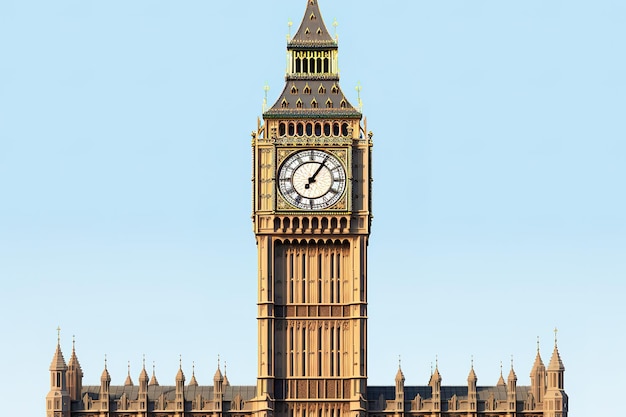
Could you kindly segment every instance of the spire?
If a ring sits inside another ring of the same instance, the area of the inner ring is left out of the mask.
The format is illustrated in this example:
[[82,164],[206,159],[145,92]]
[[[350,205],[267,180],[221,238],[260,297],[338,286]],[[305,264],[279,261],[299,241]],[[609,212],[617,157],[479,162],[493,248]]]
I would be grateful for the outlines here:
[[107,359],[105,354],[104,365],[104,369],[101,376],[101,382],[110,382],[111,380],[111,378],[107,368]]
[[[361,119],[362,113],[353,107],[343,93],[339,85],[338,49],[337,42],[332,38],[325,25],[321,15],[317,0],[307,0],[307,5],[304,17],[296,34],[288,43],[287,48],[288,55],[285,87],[275,103],[268,110],[263,113],[265,119],[299,118],[304,117],[308,118],[312,116],[331,119],[338,118]],[[348,131],[344,130],[340,136],[348,136]],[[283,136],[289,131],[284,131],[279,136]],[[313,136],[312,130],[306,136]],[[339,132],[335,132],[333,136],[339,136]],[[329,130],[324,136],[331,135]],[[314,136],[321,136],[321,131]],[[303,131],[296,136],[303,136]],[[289,136],[295,136],[293,131]]]
[[130,361],[128,361],[128,370],[127,377],[125,381],[125,386],[133,386],[134,384],[131,377],[130,372]]
[[335,41],[331,36],[324,23],[318,4],[318,0],[307,0],[307,5],[304,16],[299,28],[294,37],[290,40],[289,45],[317,46],[328,45],[336,45]]
[[508,377],[508,382],[517,381],[517,377],[514,371],[514,365],[513,356],[511,356],[511,366],[510,371]]
[[177,382],[184,381],[185,379],[184,374],[182,370],[182,356],[181,354],[179,361],[179,369],[176,376],[176,380]]
[[73,335],[72,342],[72,352],[68,365],[68,369],[75,371],[82,377],[83,375],[82,369],[78,360],[77,357],[75,350],[75,338]]
[[438,356],[436,359],[435,368],[433,372],[432,373],[429,385],[433,385],[433,383],[438,382],[436,383],[441,383],[442,379],[438,369]]
[[191,386],[198,386],[197,379],[196,381],[195,374],[195,362],[192,362],[192,376],[190,380],[188,385]]
[[63,355],[60,345],[60,326],[57,329],[58,336],[57,334],[57,346],[49,370],[52,371],[67,371],[67,366],[65,361]]
[[558,331],[555,327],[555,335],[554,348],[550,362],[548,366],[548,371],[564,371],[565,369],[558,350],[558,342],[557,337]]
[[396,382],[404,382],[405,380],[405,378],[401,368],[401,364],[399,360],[398,369],[398,370],[395,378]]
[[503,377],[503,370],[502,361],[500,364],[500,377],[497,383],[497,386],[506,386],[506,384]]
[[140,386],[142,382],[143,382],[147,383],[149,379],[145,366],[145,354],[143,355],[142,364],[142,368],[141,372],[139,376]]
[[223,380],[224,386],[230,386],[230,383],[227,376],[227,365],[225,360],[224,365],[224,382]]
[[153,369],[152,376],[150,380],[148,385],[151,386],[158,386],[159,384],[155,374],[155,363],[153,360]]
[[477,377],[475,372],[474,369],[474,361],[472,356],[471,363],[471,368],[468,377],[468,382],[475,382],[477,381]]
[[223,377],[220,368],[220,359],[218,354],[218,364],[217,369],[214,375],[214,382],[221,381],[223,381]]

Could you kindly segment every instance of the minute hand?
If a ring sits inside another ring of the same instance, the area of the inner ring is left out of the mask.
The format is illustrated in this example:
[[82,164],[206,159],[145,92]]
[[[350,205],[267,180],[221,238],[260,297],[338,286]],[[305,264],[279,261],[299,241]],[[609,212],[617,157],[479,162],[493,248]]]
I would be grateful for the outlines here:
[[325,166],[325,162],[328,160],[328,156],[326,156],[326,157],[322,162],[318,168],[312,176],[308,178],[308,182],[309,183],[305,184],[305,189],[309,189],[310,188],[310,184],[314,183],[316,177],[324,166]]

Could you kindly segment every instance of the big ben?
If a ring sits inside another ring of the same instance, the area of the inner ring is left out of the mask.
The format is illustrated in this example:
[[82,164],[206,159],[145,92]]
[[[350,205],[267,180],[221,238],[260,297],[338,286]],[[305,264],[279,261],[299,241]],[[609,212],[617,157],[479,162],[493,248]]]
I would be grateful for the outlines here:
[[258,252],[258,331],[257,414],[266,416],[321,417],[360,416],[366,414],[367,341],[367,250],[371,221],[371,135],[361,114],[344,95],[339,84],[337,40],[331,36],[323,20],[316,0],[307,0],[305,14],[299,28],[287,46],[288,62],[284,89],[274,104],[263,115],[263,121],[253,133],[253,220]]

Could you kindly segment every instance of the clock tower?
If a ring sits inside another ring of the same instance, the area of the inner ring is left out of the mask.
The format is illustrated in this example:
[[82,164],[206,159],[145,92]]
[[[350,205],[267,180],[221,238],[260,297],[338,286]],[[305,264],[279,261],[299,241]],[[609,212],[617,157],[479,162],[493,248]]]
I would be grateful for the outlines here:
[[371,219],[371,137],[361,113],[351,105],[339,86],[338,47],[323,21],[317,0],[307,0],[304,17],[297,32],[287,45],[288,61],[285,86],[274,105],[265,111],[252,140],[253,156],[253,223],[258,253],[258,355],[257,390],[254,409],[257,416],[314,417],[364,416],[366,412],[367,348],[367,250]]

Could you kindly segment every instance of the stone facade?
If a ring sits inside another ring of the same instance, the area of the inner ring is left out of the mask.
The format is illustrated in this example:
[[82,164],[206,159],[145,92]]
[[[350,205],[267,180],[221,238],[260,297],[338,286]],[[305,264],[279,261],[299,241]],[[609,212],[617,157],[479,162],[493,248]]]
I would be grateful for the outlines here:
[[58,342],[50,370],[50,391],[46,399],[46,417],[244,417],[363,417],[490,416],[567,417],[568,404],[563,381],[564,369],[556,344],[547,370],[538,351],[531,375],[531,386],[519,386],[512,364],[506,381],[502,375],[496,386],[479,386],[472,364],[466,386],[444,386],[437,365],[427,386],[405,387],[403,371],[398,368],[394,386],[367,386],[367,250],[371,224],[372,136],[362,115],[347,99],[340,88],[337,60],[338,46],[324,24],[317,0],[306,0],[305,16],[295,36],[287,42],[288,64],[285,87],[276,102],[264,114],[252,136],[253,162],[253,223],[258,252],[258,369],[256,386],[231,386],[218,365],[212,386],[198,386],[194,373],[188,384],[180,368],[171,386],[160,386],[153,371],[150,379],[144,365],[135,386],[129,372],[123,386],[112,386],[106,363],[98,386],[82,386],[83,373],[74,348],[67,365]]

